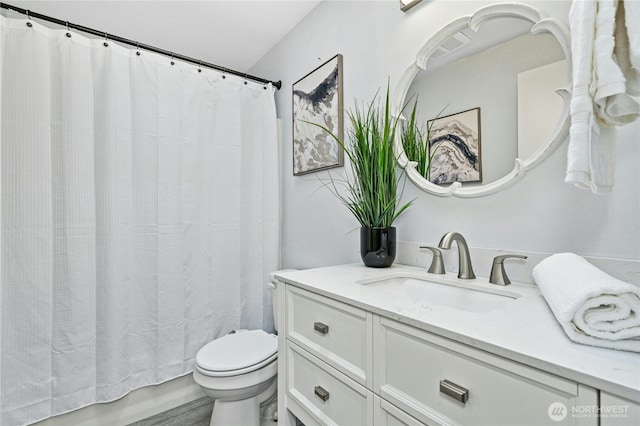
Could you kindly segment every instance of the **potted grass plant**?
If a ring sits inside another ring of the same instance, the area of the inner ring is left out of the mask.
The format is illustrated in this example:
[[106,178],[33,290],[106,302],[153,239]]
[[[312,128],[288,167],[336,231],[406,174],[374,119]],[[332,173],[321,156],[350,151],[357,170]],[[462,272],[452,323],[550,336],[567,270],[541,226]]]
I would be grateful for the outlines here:
[[[326,184],[356,218],[360,224],[360,247],[362,260],[367,267],[390,267],[395,258],[396,236],[396,229],[392,224],[413,202],[400,203],[400,198],[402,191],[400,177],[393,147],[399,123],[399,117],[392,117],[390,109],[389,92],[388,86],[384,104],[381,108],[376,102],[377,94],[368,105],[357,106],[347,114],[352,125],[346,141],[341,140],[326,128],[320,125],[343,149],[350,161],[351,173],[340,180],[331,177]],[[338,188],[339,184],[344,184],[346,190],[341,192]]]

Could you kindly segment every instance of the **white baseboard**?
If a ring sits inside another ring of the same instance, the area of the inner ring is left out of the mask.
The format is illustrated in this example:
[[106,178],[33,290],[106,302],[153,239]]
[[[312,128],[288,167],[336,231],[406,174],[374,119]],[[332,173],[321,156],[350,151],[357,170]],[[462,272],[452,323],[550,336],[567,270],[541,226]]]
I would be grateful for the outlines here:
[[84,408],[62,415],[50,418],[34,424],[34,426],[123,426],[146,418],[205,396],[199,385],[194,382],[192,374],[184,376],[159,385],[145,387],[133,391],[119,400],[109,403],[94,404]]

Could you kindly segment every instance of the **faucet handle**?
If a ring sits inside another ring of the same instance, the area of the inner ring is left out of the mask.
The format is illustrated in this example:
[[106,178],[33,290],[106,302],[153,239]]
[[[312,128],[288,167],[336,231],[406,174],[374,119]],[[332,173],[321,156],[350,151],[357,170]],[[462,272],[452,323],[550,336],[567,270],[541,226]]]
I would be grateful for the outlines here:
[[420,249],[426,249],[430,250],[433,254],[432,262],[428,271],[429,273],[438,274],[445,274],[445,270],[442,256],[442,252],[437,248],[428,246],[420,246]]
[[511,282],[506,273],[504,266],[503,261],[508,258],[512,258],[527,259],[527,256],[511,254],[496,256],[493,261],[492,269],[491,269],[489,282],[493,284],[501,285],[505,286],[511,284]]

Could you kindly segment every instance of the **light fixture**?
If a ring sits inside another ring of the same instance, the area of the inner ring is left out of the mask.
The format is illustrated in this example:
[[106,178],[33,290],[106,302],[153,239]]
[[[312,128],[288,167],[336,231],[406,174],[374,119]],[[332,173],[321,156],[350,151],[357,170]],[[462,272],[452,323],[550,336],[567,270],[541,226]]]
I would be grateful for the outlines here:
[[422,1],[423,0],[399,0],[400,2],[400,7],[403,12],[407,11],[414,6]]

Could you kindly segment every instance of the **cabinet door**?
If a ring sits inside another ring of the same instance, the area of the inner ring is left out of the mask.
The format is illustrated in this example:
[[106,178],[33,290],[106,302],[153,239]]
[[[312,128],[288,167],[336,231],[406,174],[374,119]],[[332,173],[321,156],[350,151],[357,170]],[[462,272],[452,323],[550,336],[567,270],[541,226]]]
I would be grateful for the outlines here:
[[374,396],[374,425],[379,426],[425,426],[425,424],[420,422],[399,409],[390,403],[377,396]]
[[597,406],[597,391],[574,382],[450,340],[392,320],[377,317],[374,323],[374,392],[423,423],[444,425],[457,424],[508,425],[597,425],[597,417],[586,418],[573,415],[572,408],[580,406]]
[[600,421],[601,426],[621,426],[640,425],[640,402],[628,400],[602,391],[600,393]]
[[371,425],[373,420],[373,393],[338,371],[329,366],[292,342],[287,342],[286,360],[287,364],[287,395],[301,407],[319,424],[326,425]]

